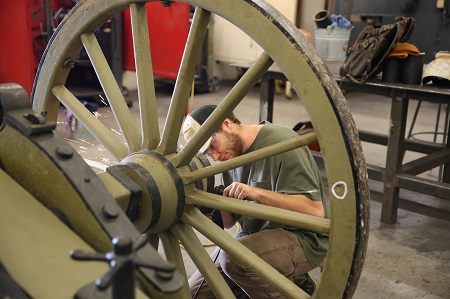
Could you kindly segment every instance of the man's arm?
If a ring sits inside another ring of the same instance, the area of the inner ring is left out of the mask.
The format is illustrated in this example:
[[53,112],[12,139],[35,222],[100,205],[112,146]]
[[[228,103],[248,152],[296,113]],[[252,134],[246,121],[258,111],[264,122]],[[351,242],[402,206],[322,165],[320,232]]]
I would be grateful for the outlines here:
[[245,199],[258,201],[262,204],[275,207],[293,211],[311,215],[320,217],[324,217],[325,213],[323,205],[320,200],[310,200],[307,196],[300,194],[284,194],[251,186],[238,182],[234,182],[224,189],[223,195],[225,196],[243,200]]
[[234,226],[236,222],[236,220],[233,214],[229,212],[225,211],[220,211],[221,213],[223,224],[225,229],[228,229]]

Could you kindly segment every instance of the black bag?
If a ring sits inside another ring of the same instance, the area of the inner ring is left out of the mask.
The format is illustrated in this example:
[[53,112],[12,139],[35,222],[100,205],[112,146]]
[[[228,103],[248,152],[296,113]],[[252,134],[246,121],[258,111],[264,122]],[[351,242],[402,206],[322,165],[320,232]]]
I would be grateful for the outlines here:
[[378,26],[370,25],[364,27],[349,50],[346,58],[340,69],[340,74],[343,80],[350,80],[359,83],[363,83],[372,76],[380,72],[382,63],[390,51],[394,49],[398,42],[406,42],[410,37],[415,28],[415,19],[410,17],[398,17],[395,23]]

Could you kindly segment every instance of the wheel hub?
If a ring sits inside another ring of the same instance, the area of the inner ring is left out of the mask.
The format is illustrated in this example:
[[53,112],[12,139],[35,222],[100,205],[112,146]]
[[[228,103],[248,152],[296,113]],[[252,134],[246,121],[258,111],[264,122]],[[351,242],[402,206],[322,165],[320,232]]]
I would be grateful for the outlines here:
[[108,167],[106,171],[126,188],[130,194],[129,198],[125,203],[118,200],[119,204],[136,227],[142,233],[159,233],[165,231],[175,224],[179,223],[185,207],[186,192],[196,189],[214,193],[214,177],[212,176],[202,180],[198,180],[191,184],[185,184],[182,179],[182,174],[200,169],[211,165],[205,155],[199,153],[186,167],[175,168],[169,159],[175,155],[164,156],[155,151],[149,150],[145,150],[132,154],[123,159],[120,164]]
[[177,171],[167,158],[154,151],[146,150],[129,156],[124,159],[119,166],[120,170],[138,184],[142,189],[142,197],[140,201],[140,215],[135,224],[139,231],[142,231],[155,233],[167,230],[171,226],[179,221],[185,205],[185,193],[182,180]]

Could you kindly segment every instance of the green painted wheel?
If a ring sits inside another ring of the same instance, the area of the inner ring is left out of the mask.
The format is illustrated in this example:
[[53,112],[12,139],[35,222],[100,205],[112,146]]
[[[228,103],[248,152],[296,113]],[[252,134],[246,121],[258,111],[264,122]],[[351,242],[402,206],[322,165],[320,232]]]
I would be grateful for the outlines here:
[[[142,197],[150,211],[134,222],[139,232],[158,234],[162,241],[167,258],[176,263],[180,272],[185,273],[179,244],[179,240],[198,268],[204,275],[219,298],[233,298],[231,292],[211,263],[205,263],[209,258],[193,230],[199,231],[266,280],[288,298],[310,298],[307,294],[245,248],[210,221],[195,207],[200,206],[225,210],[240,214],[258,217],[330,235],[329,253],[314,298],[352,298],[362,269],[368,238],[369,212],[369,191],[364,159],[357,131],[343,95],[329,71],[297,28],[269,5],[262,0],[193,0],[179,1],[193,5],[196,9],[165,124],[160,136],[157,113],[157,108],[145,6],[148,1],[126,0],[84,0],[72,9],[54,34],[41,62],[33,91],[33,109],[39,112],[46,111],[49,120],[56,120],[60,103],[70,109],[78,119],[117,160],[118,169],[149,192]],[[224,200],[219,196],[205,192],[208,178],[252,160],[260,159],[318,141],[320,142],[330,193],[331,221],[301,214],[229,199]],[[300,136],[293,142],[279,145],[230,160],[221,164],[207,167],[197,161],[197,151],[230,111],[236,108],[248,92],[274,62],[280,67],[299,96],[299,104],[305,107],[315,128],[315,133]],[[181,150],[177,150],[177,141],[205,35],[212,13],[234,24],[263,48],[264,52],[220,103],[218,111]],[[136,125],[94,33],[106,21],[129,7],[131,12],[141,121],[141,129]],[[71,63],[83,47],[85,47],[126,142],[120,142],[105,125],[93,116],[65,86]],[[177,293],[176,298],[190,298],[187,287]],[[154,182],[150,187],[142,178],[150,175]],[[205,183],[204,191],[194,187],[199,180]],[[104,179],[110,190],[117,181]],[[175,1],[164,1],[167,5]]]

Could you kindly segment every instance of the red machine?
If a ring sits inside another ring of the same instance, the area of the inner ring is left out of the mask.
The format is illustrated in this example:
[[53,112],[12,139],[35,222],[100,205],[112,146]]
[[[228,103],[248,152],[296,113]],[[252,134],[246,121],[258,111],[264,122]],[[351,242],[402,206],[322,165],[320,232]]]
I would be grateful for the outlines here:
[[64,15],[61,10],[68,11],[75,3],[71,0],[17,0],[15,1],[0,1],[0,37],[1,41],[0,46],[0,83],[17,83],[24,87],[30,96],[35,76],[41,57],[53,31],[58,22],[58,17],[53,18],[59,10],[61,20]]
[[[170,6],[165,6],[158,2],[146,3],[149,30],[153,72],[156,79],[166,79],[173,82],[176,79],[183,54],[191,23],[190,23],[193,13],[193,7],[187,4],[176,2],[170,4]],[[194,82],[196,91],[201,92],[214,92],[218,90],[219,86],[219,81],[217,77],[211,76],[208,66],[208,33],[203,44],[202,54],[199,60]],[[123,61],[125,70],[135,71],[134,53],[133,48],[130,15],[129,11],[125,11],[123,15],[123,22],[124,26],[123,35],[123,46],[124,56]]]
[[[17,83],[24,87],[30,94],[41,57],[53,31],[65,15],[76,3],[72,0],[19,0],[15,1],[0,1],[0,37],[2,41],[0,45],[0,83]],[[190,5],[176,2],[167,7],[158,2],[146,3],[148,19],[154,77],[173,81],[176,79],[190,27],[190,21],[193,11]],[[107,26],[113,26],[112,31],[115,43],[104,42],[107,57],[114,57],[118,61],[111,59],[110,64],[118,82],[121,86],[123,70],[135,71],[134,54],[129,11],[125,11],[122,16],[118,16]],[[95,77],[91,68],[82,63],[82,55],[76,58],[81,61],[71,72],[68,83],[73,93],[78,97],[85,97],[99,93],[98,89],[89,93],[79,91],[86,87],[97,89],[98,81],[85,78]],[[218,83],[212,85],[207,70],[207,38],[195,78],[195,86],[198,91],[210,91],[211,87],[218,88]],[[109,40],[107,36],[99,36],[105,40]]]
[[[176,2],[172,3],[170,7],[164,7],[159,1],[146,4],[149,29],[151,50],[154,76],[169,79],[176,79],[190,27],[190,5]],[[124,29],[123,33],[124,67],[125,70],[135,71],[135,66],[131,27],[129,10],[124,12],[123,19]]]

